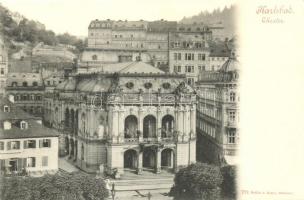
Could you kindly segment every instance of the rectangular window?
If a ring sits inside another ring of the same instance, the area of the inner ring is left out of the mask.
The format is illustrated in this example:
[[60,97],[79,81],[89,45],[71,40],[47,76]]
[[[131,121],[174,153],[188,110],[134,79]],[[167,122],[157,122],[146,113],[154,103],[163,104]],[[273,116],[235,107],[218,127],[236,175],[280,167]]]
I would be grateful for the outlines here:
[[49,139],[41,139],[43,140],[39,140],[39,146],[40,148],[51,147],[51,140]]
[[205,54],[198,54],[198,60],[205,60]]
[[235,142],[235,130],[229,130],[228,133],[228,143],[231,144],[235,144],[236,140]]
[[181,72],[181,66],[178,66],[178,72]]
[[0,150],[4,150],[4,142],[1,141],[0,144]]
[[7,143],[7,149],[10,150],[16,150],[20,149],[20,141],[11,141]]
[[235,111],[229,111],[229,121],[234,122],[235,122]]
[[44,167],[48,166],[48,156],[43,156],[42,159],[42,166]]
[[27,148],[25,149],[30,148],[36,148],[36,141],[34,140],[27,140],[25,141],[24,142],[24,148]]
[[1,68],[1,73],[3,76],[4,72],[4,68]]
[[27,159],[27,167],[35,167],[36,165],[36,158],[34,157],[30,157],[28,158]]

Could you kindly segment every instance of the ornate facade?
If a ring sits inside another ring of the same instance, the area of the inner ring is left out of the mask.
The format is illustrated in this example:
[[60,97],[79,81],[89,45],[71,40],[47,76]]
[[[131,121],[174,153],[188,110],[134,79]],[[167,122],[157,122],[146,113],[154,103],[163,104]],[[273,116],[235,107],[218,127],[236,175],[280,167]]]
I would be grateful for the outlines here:
[[238,123],[239,121],[239,93],[238,89],[239,73],[239,64],[235,57],[230,57],[219,70],[214,72],[207,72],[201,76],[198,85],[197,127],[197,160],[205,162],[220,163],[237,164],[237,154],[239,135]]
[[150,65],[140,62],[109,66],[112,71],[92,72],[70,74],[68,79],[57,86],[53,93],[46,94],[45,101],[45,118],[53,127],[61,130],[65,137],[65,149],[67,153],[77,166],[86,171],[94,172],[102,166],[109,172],[116,170],[121,173],[126,169],[133,170],[140,174],[143,170],[151,170],[158,173],[163,169],[177,170],[179,166],[187,165],[196,161],[196,94],[190,86],[184,83],[185,77],[182,75],[168,74]]

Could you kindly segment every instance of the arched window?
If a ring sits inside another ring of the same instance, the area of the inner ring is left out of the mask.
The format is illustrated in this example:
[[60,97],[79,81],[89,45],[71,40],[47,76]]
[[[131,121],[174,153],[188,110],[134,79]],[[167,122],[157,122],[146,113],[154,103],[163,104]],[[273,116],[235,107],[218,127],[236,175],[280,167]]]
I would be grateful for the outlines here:
[[167,115],[162,118],[162,131],[161,136],[164,137],[168,137],[172,136],[172,134],[174,127],[174,119],[171,115]]
[[38,84],[35,80],[33,83],[33,86],[38,86]]
[[18,85],[18,83],[16,82],[12,82],[12,87],[17,87]]
[[27,87],[28,86],[27,82],[23,82],[22,85],[23,87]]
[[143,137],[145,138],[149,138],[156,137],[156,118],[154,117],[155,116],[149,115],[145,117],[143,123]]
[[138,120],[137,119],[134,115],[129,115],[129,116],[125,118],[125,135],[124,133],[125,138],[133,138],[137,137]]

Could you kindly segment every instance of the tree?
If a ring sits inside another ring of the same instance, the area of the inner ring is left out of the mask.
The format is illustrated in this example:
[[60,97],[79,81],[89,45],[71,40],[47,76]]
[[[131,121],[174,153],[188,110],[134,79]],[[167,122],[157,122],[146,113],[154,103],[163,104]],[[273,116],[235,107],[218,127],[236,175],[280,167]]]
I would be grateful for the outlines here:
[[65,200],[102,200],[107,198],[109,194],[106,188],[103,180],[92,177],[83,173],[74,173],[70,174],[66,174],[46,175],[42,177],[37,178],[29,177],[12,177],[4,179],[4,183],[1,189],[1,199],[20,200],[20,199],[27,200],[52,200],[56,199]]
[[199,199],[216,200],[220,198],[220,188],[222,181],[222,176],[219,167],[212,165],[201,163],[196,163],[189,166],[185,168],[180,169],[176,175],[174,180],[175,184],[171,190],[170,195],[174,196],[174,200],[194,200]]
[[236,199],[236,188],[237,174],[236,167],[234,166],[228,165],[221,168],[221,172],[223,177],[223,181],[221,187],[223,196],[231,198]]

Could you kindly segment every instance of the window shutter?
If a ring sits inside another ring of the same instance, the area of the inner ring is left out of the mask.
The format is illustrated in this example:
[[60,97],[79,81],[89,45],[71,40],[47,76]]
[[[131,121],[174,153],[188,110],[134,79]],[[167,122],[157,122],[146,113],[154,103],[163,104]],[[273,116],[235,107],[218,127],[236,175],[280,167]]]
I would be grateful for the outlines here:
[[23,148],[26,149],[27,149],[28,145],[27,147],[27,141],[24,141]]
[[43,147],[42,146],[42,144],[43,140],[39,140],[39,148]]
[[51,147],[51,139],[49,139],[49,147]]
[[0,171],[6,170],[5,169],[5,160],[0,160]]
[[18,158],[17,161],[17,171],[21,171],[22,167],[22,162],[23,164],[22,159],[23,158]]
[[11,142],[8,142],[7,145],[7,149],[10,150],[11,150]]
[[32,167],[36,167],[36,158],[34,156],[32,159]]

